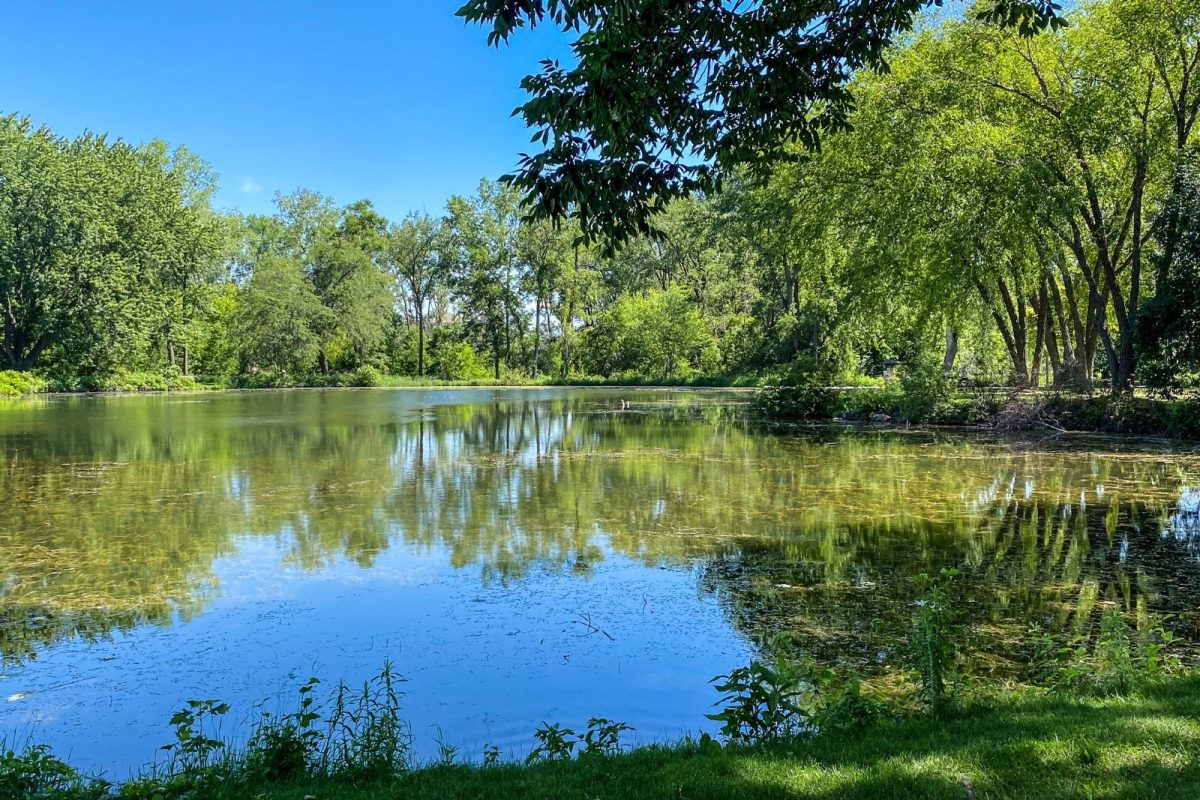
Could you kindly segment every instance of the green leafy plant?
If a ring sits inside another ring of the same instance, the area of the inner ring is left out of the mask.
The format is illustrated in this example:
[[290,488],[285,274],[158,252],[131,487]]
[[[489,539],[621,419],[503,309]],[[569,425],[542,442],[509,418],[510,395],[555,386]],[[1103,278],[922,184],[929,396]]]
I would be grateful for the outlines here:
[[19,752],[5,746],[0,740],[0,797],[24,800],[98,800],[108,795],[109,786],[106,782],[82,776],[72,767],[51,755],[46,745],[31,746]]
[[591,718],[588,722],[588,727],[582,738],[583,750],[583,755],[611,755],[620,751],[620,737],[622,733],[634,730],[632,727],[622,722],[617,722],[604,718]]
[[557,723],[552,724],[544,722],[534,733],[534,737],[538,744],[530,753],[526,759],[527,763],[542,761],[568,760],[573,756],[575,748],[579,743],[576,732]]
[[1177,639],[1160,624],[1152,620],[1140,630],[1130,625],[1123,614],[1114,610],[1103,615],[1095,637],[1077,636],[1066,638],[1051,634],[1038,627],[1031,629],[1031,644],[1030,675],[1033,680],[1054,690],[1090,695],[1119,696],[1136,692],[1152,681],[1178,669],[1180,665],[1179,658],[1168,651]]
[[411,734],[400,713],[400,701],[403,695],[398,686],[404,680],[388,662],[380,674],[366,681],[358,692],[353,692],[343,683],[338,686],[328,718],[328,728],[318,761],[319,771],[324,775],[344,777],[351,780],[381,778],[407,769],[411,743]]
[[246,757],[247,766],[251,773],[273,782],[291,780],[308,773],[314,767],[321,742],[321,733],[316,727],[321,715],[315,708],[314,692],[320,681],[314,676],[300,687],[298,708],[293,712],[277,717],[265,712],[258,722],[248,745]]
[[170,768],[172,773],[202,773],[211,768],[225,749],[225,742],[215,737],[214,729],[220,720],[230,709],[229,704],[214,700],[189,700],[185,707],[171,716],[170,723],[175,729],[175,742],[162,746],[160,749],[170,754]]
[[922,573],[917,579],[924,590],[924,597],[909,630],[907,659],[918,677],[918,695],[923,704],[936,715],[944,713],[952,700],[951,687],[958,675],[959,645],[959,616],[950,591],[953,580],[961,574],[955,569],[943,569],[936,578]]
[[543,723],[533,734],[538,744],[527,757],[527,762],[566,760],[572,758],[578,748],[581,756],[600,756],[616,754],[620,749],[620,737],[622,733],[634,730],[631,726],[604,718],[591,718],[582,736],[572,729],[558,724]]
[[814,725],[811,700],[829,680],[832,672],[817,669],[810,660],[797,660],[788,653],[791,645],[790,637],[781,634],[770,644],[775,656],[770,662],[754,660],[747,666],[737,668],[712,680],[715,688],[724,695],[717,703],[723,707],[718,713],[705,715],[709,718],[722,723],[721,733],[729,742],[756,743],[782,740],[797,736]]
[[773,418],[808,420],[833,418],[837,410],[837,392],[831,388],[834,381],[834,371],[827,365],[812,358],[799,358],[773,380],[772,384],[759,392],[755,400],[756,411]]
[[363,365],[354,371],[349,377],[348,384],[357,387],[378,387],[383,385],[384,381],[384,374],[377,368],[370,365]]

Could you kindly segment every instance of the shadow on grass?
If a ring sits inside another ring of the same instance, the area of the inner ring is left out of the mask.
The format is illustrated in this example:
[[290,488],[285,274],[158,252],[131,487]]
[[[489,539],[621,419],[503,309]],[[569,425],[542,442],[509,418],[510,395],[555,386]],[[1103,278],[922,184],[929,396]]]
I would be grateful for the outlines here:
[[647,747],[624,755],[530,766],[448,767],[419,770],[383,784],[359,787],[332,784],[269,788],[260,795],[269,799],[314,796],[324,800],[502,798],[583,798],[701,800],[733,798],[808,798],[812,800],[863,800],[911,798],[1152,798],[1158,800],[1200,797],[1200,679],[1190,677],[1166,682],[1140,697],[1124,700],[1078,701],[1042,696],[982,702],[944,721],[924,719],[891,723],[859,733],[836,733],[778,748]]

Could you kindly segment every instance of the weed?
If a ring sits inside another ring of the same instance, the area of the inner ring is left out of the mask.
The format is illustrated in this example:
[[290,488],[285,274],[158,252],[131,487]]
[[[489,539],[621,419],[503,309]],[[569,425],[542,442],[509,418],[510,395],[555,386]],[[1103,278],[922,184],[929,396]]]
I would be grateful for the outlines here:
[[438,766],[448,767],[453,765],[457,760],[460,750],[457,746],[450,744],[446,739],[443,731],[439,727],[434,738],[438,748],[439,757],[437,762]]
[[910,628],[908,644],[908,660],[917,674],[919,699],[935,715],[944,714],[951,701],[951,686],[957,676],[959,653],[958,641],[959,637],[958,613],[954,605],[950,590],[953,581],[960,573],[955,569],[943,569],[936,579],[924,573],[917,578],[923,587],[925,595]]
[[582,739],[584,755],[613,755],[620,751],[620,735],[625,732],[635,730],[624,722],[616,722],[603,718],[591,718],[588,723],[588,728]]
[[248,746],[246,757],[247,768],[254,776],[271,781],[293,780],[310,772],[315,765],[321,742],[321,732],[315,727],[321,716],[315,708],[314,692],[320,681],[314,676],[299,688],[299,703],[296,711],[276,717],[265,711],[257,724]]
[[1179,667],[1179,659],[1167,651],[1176,641],[1173,634],[1154,621],[1139,630],[1131,626],[1119,611],[1110,611],[1103,616],[1094,642],[1083,636],[1067,638],[1057,637],[1036,626],[1031,629],[1032,652],[1030,674],[1033,681],[1057,691],[1090,696],[1123,696],[1140,690],[1150,682],[1174,671]]
[[568,760],[572,758],[577,748],[582,745],[579,752],[581,756],[597,756],[614,755],[620,751],[620,735],[625,732],[635,730],[631,726],[604,718],[590,718],[585,732],[581,736],[572,729],[556,724],[543,723],[533,734],[538,743],[526,759],[527,763],[542,761]]
[[20,752],[9,748],[0,740],[0,797],[33,800],[96,800],[108,796],[109,786],[105,782],[84,777],[64,762],[52,756],[45,745],[31,746]]
[[390,663],[386,663],[380,675],[365,682],[361,690],[355,694],[343,683],[339,684],[328,719],[328,731],[319,756],[318,766],[322,774],[357,780],[366,780],[401,772],[407,767],[412,735],[400,715],[400,693],[398,686],[404,679],[396,673]]
[[531,763],[544,760],[548,761],[567,760],[573,756],[574,750],[579,742],[576,733],[573,729],[566,728],[557,723],[553,724],[544,722],[534,733],[534,737],[538,744],[527,757],[526,762]]
[[811,712],[805,704],[806,695],[817,690],[824,676],[818,673],[811,661],[798,661],[789,655],[790,637],[783,633],[772,642],[774,657],[770,663],[754,660],[747,666],[735,668],[728,674],[713,679],[714,687],[724,695],[718,703],[724,704],[721,712],[705,716],[722,724],[721,733],[729,741],[744,743],[757,743],[792,738],[812,726]]

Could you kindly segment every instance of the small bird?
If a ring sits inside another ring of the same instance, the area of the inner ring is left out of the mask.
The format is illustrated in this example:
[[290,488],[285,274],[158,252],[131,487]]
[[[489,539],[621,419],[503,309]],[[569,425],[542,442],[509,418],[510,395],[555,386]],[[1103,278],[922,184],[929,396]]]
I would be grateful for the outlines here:
[[621,399],[621,410],[627,410],[632,406],[626,399]]

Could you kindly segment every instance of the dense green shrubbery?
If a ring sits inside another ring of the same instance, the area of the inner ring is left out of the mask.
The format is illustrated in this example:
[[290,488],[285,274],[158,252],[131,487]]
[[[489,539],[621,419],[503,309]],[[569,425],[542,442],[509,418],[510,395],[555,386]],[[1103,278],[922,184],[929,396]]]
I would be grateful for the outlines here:
[[370,365],[365,365],[360,367],[350,374],[348,385],[359,387],[378,387],[384,385],[385,377],[381,371],[375,367]]
[[29,747],[20,752],[6,746],[4,742],[0,740],[0,797],[18,800],[98,800],[108,795],[108,787],[106,783],[83,776],[69,765],[51,755],[47,747],[40,745]]
[[807,420],[828,419],[838,415],[838,392],[832,388],[835,384],[834,371],[825,363],[809,358],[802,358],[797,360],[773,379],[771,384],[758,393],[755,406],[759,412],[774,418]]
[[967,421],[966,406],[956,402],[950,382],[939,366],[921,363],[902,370],[900,380],[887,385],[879,378],[840,374],[829,365],[809,358],[800,358],[775,377],[771,385],[760,392],[755,406],[759,412],[774,418],[813,420],[838,418],[860,420],[881,416],[914,423],[962,423]]
[[0,396],[16,396],[47,391],[49,385],[47,381],[31,373],[12,370],[0,371]]
[[177,391],[196,391],[204,388],[193,375],[184,375],[177,367],[169,367],[162,371],[134,371],[118,370],[102,376],[79,380],[73,388],[102,392],[154,392]]

